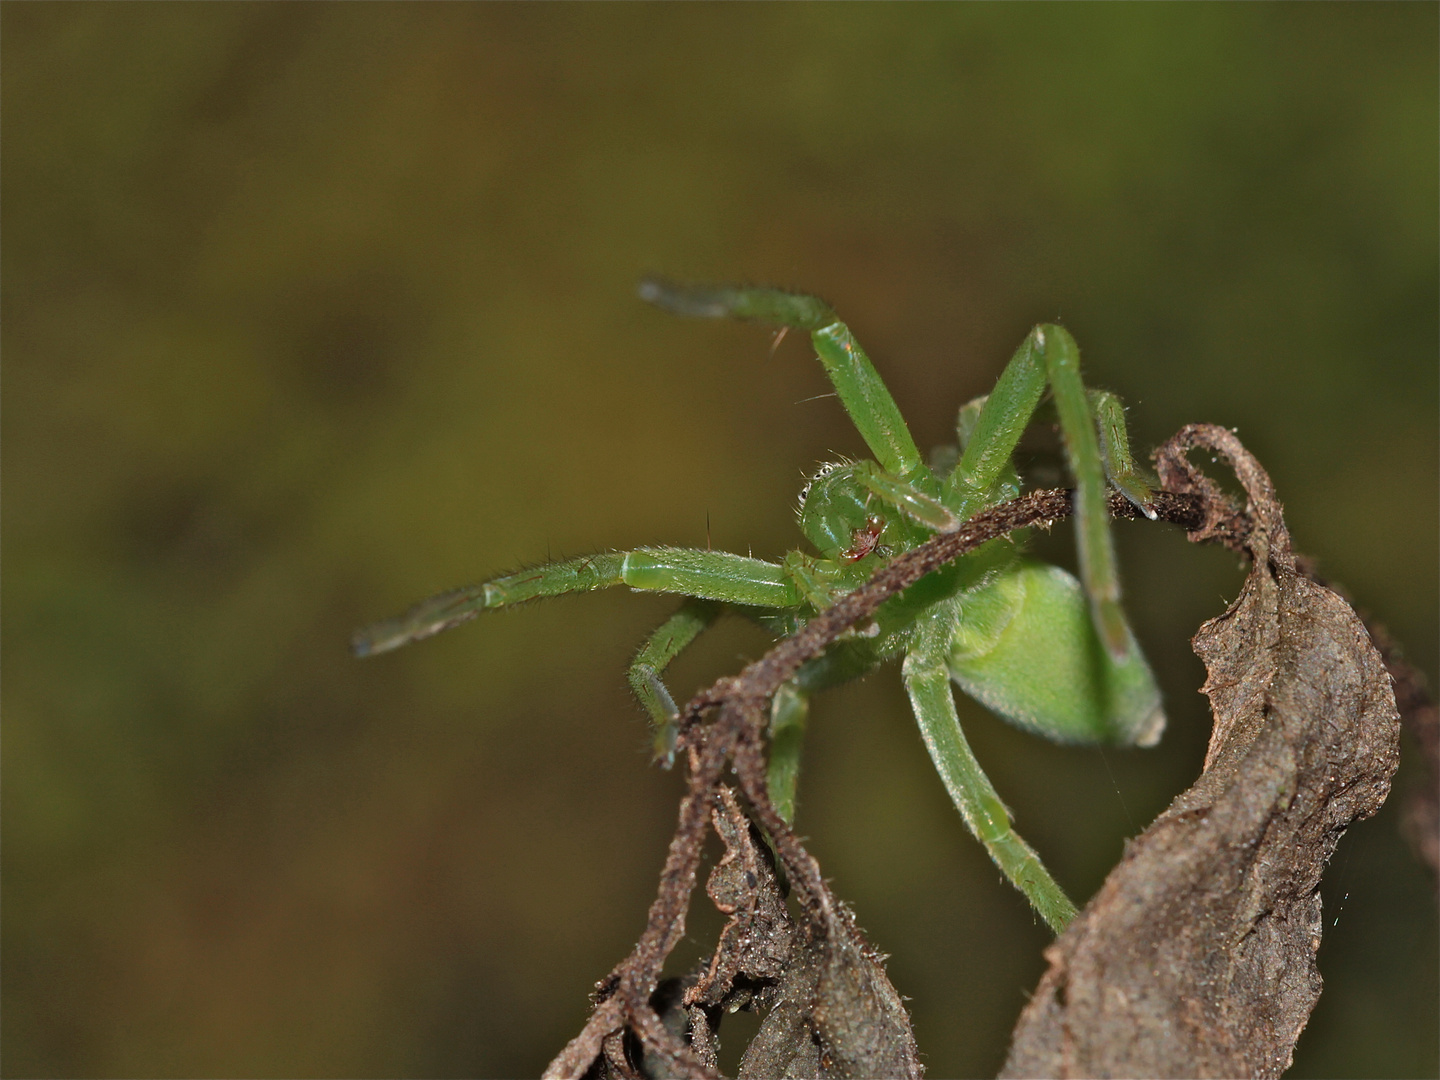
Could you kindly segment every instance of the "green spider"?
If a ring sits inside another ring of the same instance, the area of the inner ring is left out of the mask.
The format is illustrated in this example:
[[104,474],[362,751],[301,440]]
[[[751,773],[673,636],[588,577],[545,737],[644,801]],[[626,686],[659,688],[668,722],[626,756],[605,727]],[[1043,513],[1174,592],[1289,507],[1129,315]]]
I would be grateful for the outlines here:
[[1074,480],[1081,582],[1061,568],[1026,560],[1008,539],[995,540],[935,572],[883,605],[869,625],[847,635],[802,668],[771,702],[769,777],[771,796],[782,817],[793,818],[800,749],[810,696],[903,655],[902,676],[925,743],[947,790],[968,826],[1006,875],[1057,932],[1076,910],[1011,823],[1009,814],[971,752],[960,727],[950,682],[1010,722],[1059,742],[1153,745],[1164,726],[1158,689],[1123,615],[1105,502],[1105,478],[1152,519],[1149,488],[1133,466],[1119,399],[1082,386],[1075,341],[1060,325],[1038,325],[1022,343],[990,394],[961,407],[957,447],[939,448],[926,464],[871,362],[828,305],[813,297],[760,288],[697,288],[647,280],[640,297],[675,314],[746,319],[810,332],[818,357],[874,459],[822,465],[800,494],[799,525],[815,552],[792,551],[777,563],[708,549],[653,547],[561,560],[442,594],[356,634],[352,648],[359,657],[387,651],[462,623],[481,612],[538,598],[619,585],[688,597],[648,639],[629,669],[630,684],[655,723],[657,755],[668,761],[674,750],[676,707],[661,678],[668,664],[726,609],[747,616],[778,637],[790,635],[839,596],[859,586],[890,558],[1020,492],[1011,454],[1049,384]]

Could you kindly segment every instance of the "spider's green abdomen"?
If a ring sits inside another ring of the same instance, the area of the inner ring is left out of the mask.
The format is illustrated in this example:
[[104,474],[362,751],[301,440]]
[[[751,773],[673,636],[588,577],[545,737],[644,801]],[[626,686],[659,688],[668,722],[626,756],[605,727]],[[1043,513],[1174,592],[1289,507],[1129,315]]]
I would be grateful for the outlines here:
[[1080,581],[1060,567],[1025,561],[961,596],[962,611],[949,654],[950,675],[967,693],[1005,719],[1056,741],[1150,746],[1159,739],[1164,723],[1158,687],[1139,649],[1132,648],[1124,661],[1114,661],[1098,637]]

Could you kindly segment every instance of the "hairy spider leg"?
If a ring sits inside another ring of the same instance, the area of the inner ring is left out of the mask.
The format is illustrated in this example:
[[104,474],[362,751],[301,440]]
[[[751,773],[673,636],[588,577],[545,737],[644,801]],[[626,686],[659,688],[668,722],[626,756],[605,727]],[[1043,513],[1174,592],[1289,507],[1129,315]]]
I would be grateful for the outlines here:
[[1149,483],[1137,468],[1130,450],[1128,434],[1124,419],[1124,405],[1117,396],[1107,391],[1088,388],[1087,395],[1098,429],[1100,452],[1110,483],[1150,520],[1156,520],[1157,514],[1153,506],[1153,492]]
[[897,406],[875,368],[846,325],[837,319],[811,332],[812,344],[848,415],[883,471],[893,477],[908,480],[918,475],[928,478],[930,474]]
[[[1105,469],[1089,398],[1079,375],[1079,349],[1064,327],[1048,324],[1035,327],[1017,350],[982,409],[960,460],[945,482],[941,497],[963,520],[995,500],[994,487],[1006,471],[1023,430],[1028,425],[1047,383],[1052,389],[1070,467],[1076,481],[1075,506],[1079,563],[1095,626],[1111,657],[1122,662],[1135,648],[1119,601],[1120,590],[1105,501]],[[1118,401],[1112,398],[1106,407],[1107,449],[1112,471],[1128,484],[1127,497],[1139,495],[1140,482],[1129,455]]]
[[[851,475],[869,491],[917,522],[937,532],[951,531],[959,526],[962,520],[937,499],[921,490],[912,482],[887,474],[875,462],[859,461],[850,466]],[[928,468],[925,473],[913,474],[918,479],[928,476]]]
[[[690,598],[663,624],[647,638],[628,671],[628,681],[653,721],[655,758],[668,768],[673,762],[678,732],[678,709],[662,678],[668,665],[725,611],[725,606],[714,601]],[[783,684],[772,700],[769,733],[768,787],[773,805],[786,821],[793,821],[803,738],[809,711],[809,694],[794,681]]]
[[953,802],[973,835],[979,840],[1008,879],[1019,889],[1057,935],[1075,916],[1076,908],[1045,868],[1038,855],[1013,829],[1008,811],[975,758],[961,729],[951,687],[947,656],[961,616],[957,603],[939,604],[918,622],[914,641],[902,665],[902,677],[927,749]]
[[914,473],[930,474],[899,410],[869,358],[829,305],[815,297],[767,288],[695,287],[652,279],[641,283],[639,297],[675,314],[716,318],[731,317],[802,329],[810,333],[813,346],[847,413],[883,471],[895,477],[909,480]]
[[1078,559],[1083,583],[1090,598],[1092,614],[1109,654],[1119,661],[1135,648],[1119,603],[1120,587],[1105,497],[1105,477],[1100,455],[1095,423],[1079,372],[1079,350],[1072,336],[1060,326],[1043,325],[1030,334],[1044,356],[1068,458],[1076,481],[1075,495]]
[[519,604],[534,599],[625,585],[637,590],[664,592],[754,607],[775,608],[794,607],[802,602],[795,584],[778,564],[725,552],[671,547],[647,547],[624,552],[606,552],[549,563],[432,597],[399,616],[375,624],[358,632],[352,640],[352,651],[359,657],[385,652],[432,635],[476,617],[482,611]]
[[1038,404],[1046,384],[1044,367],[1033,346],[1032,335],[1021,344],[1003,371],[990,394],[981,399],[978,416],[972,415],[973,404],[962,409],[958,421],[963,449],[959,460],[942,485],[941,500],[964,520],[996,501],[998,484],[1014,476],[1012,460],[1014,451]]
[[[1152,521],[1156,519],[1151,481],[1138,468],[1131,453],[1122,400],[1112,392],[1086,387],[1087,398],[1096,422],[1101,457],[1109,482]],[[958,461],[959,454],[969,443],[988,396],[984,395],[971,400],[962,406],[957,418],[958,448],[937,448],[933,455],[940,454],[948,466],[941,471],[947,478]],[[1000,502],[1015,497],[1021,485],[1011,457],[1003,467],[997,482],[997,497]]]
[[672,764],[676,745],[678,709],[661,677],[670,662],[712,624],[722,611],[724,606],[713,600],[705,600],[691,597],[685,600],[677,611],[649,636],[635,657],[627,673],[631,688],[652,719],[654,734],[654,756],[668,768]]
[[[791,568],[725,552],[678,548],[644,548],[626,552],[609,552],[551,563],[431,597],[399,616],[362,629],[351,640],[356,656],[376,655],[438,633],[487,611],[540,598],[622,585],[639,590],[679,594],[688,597],[681,607],[649,636],[630,666],[627,680],[654,723],[656,756],[668,763],[674,755],[677,709],[662,677],[667,666],[729,606],[754,617],[800,607],[812,598],[793,577]],[[793,812],[800,743],[807,705],[796,690],[777,699],[772,726],[777,751],[772,756],[771,772],[775,801],[788,818]]]

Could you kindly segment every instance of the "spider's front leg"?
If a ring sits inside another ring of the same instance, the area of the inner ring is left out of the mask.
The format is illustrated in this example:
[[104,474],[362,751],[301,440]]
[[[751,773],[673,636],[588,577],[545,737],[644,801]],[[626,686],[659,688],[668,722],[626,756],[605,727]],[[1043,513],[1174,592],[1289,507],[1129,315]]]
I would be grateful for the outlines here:
[[917,622],[914,638],[902,666],[903,680],[926,746],[949,794],[973,835],[980,841],[1008,879],[1027,897],[1034,908],[1058,935],[1075,916],[1076,908],[1045,868],[1036,852],[1013,830],[1009,813],[975,758],[961,729],[950,683],[949,652],[961,620],[960,606],[953,601],[937,605]]
[[817,354],[843,405],[883,472],[904,480],[929,473],[897,406],[865,352],[828,304],[815,297],[767,288],[688,286],[650,278],[640,284],[639,297],[675,314],[714,318],[737,318],[808,331]]
[[743,605],[781,608],[795,606],[801,602],[795,586],[779,565],[726,552],[670,547],[651,547],[618,552],[605,552],[548,563],[433,596],[402,614],[362,629],[352,637],[352,653],[362,657],[389,651],[471,620],[483,611],[512,606],[536,599],[623,585],[636,590],[662,592]]
[[[1075,512],[1081,577],[1091,604],[1093,619],[1109,654],[1118,662],[1126,659],[1136,649],[1119,603],[1120,589],[1105,503],[1105,483],[1107,470],[1122,492],[1150,517],[1149,492],[1130,459],[1119,400],[1108,394],[1088,395],[1079,376],[1079,350],[1070,334],[1060,325],[1038,325],[1021,345],[985,402],[961,459],[945,482],[942,500],[966,518],[994,500],[996,486],[1006,472],[1022,431],[1029,423],[1047,383],[1052,387],[1069,464],[1076,481]],[[1095,401],[1106,437],[1103,456],[1091,401]]]
[[[549,563],[437,595],[418,604],[405,613],[358,631],[352,640],[352,652],[361,657],[389,651],[470,620],[482,612],[541,598],[622,585],[638,590],[680,594],[689,599],[647,639],[628,670],[629,683],[654,723],[656,756],[669,763],[675,744],[675,704],[661,677],[667,665],[702,633],[729,604],[753,614],[767,612],[785,633],[794,631],[784,613],[802,608],[808,597],[789,567],[725,552],[666,547],[602,553]],[[774,728],[781,751],[773,771],[779,776],[776,803],[792,807],[798,756],[798,739],[804,717],[803,699],[777,707]]]
[[[1111,657],[1120,662],[1137,648],[1120,605],[1120,586],[1105,500],[1105,476],[1094,418],[1079,372],[1079,350],[1073,338],[1063,327],[1048,325],[1035,328],[1031,336],[1043,353],[1059,417],[1067,455],[1076,480],[1075,507],[1078,552],[1082,580],[1090,600],[1093,618]],[[1149,507],[1142,504],[1141,509],[1150,514]]]

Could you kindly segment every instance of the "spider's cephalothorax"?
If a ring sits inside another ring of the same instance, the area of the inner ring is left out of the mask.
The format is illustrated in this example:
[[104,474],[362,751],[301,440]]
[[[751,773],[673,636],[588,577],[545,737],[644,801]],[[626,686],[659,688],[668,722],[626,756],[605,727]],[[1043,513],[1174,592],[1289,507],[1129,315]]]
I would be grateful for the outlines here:
[[[878,549],[881,534],[890,536],[889,547],[910,547],[930,534],[904,516],[899,507],[890,504],[873,488],[879,475],[872,461],[828,463],[821,467],[802,490],[799,517],[801,531],[823,559],[854,562]],[[868,547],[861,537],[869,537]]]
[[1025,339],[989,396],[963,406],[957,424],[958,445],[922,459],[892,398],[848,329],[821,300],[769,289],[691,288],[652,281],[642,284],[641,298],[679,314],[750,319],[809,332],[817,354],[874,459],[822,465],[800,493],[799,524],[814,553],[796,550],[777,562],[707,550],[655,547],[559,561],[438,596],[355,635],[356,654],[378,653],[441,631],[486,610],[540,597],[618,585],[688,597],[643,646],[630,669],[630,682],[656,724],[658,756],[673,754],[675,705],[661,678],[668,663],[725,610],[741,613],[778,635],[790,634],[893,557],[1020,492],[1011,454],[1047,386],[1051,389],[1075,486],[1080,576],[1024,559],[1008,539],[995,540],[937,570],[880,607],[871,623],[850,633],[800,669],[771,702],[770,790],[777,809],[791,819],[809,696],[903,655],[902,676],[931,759],[967,825],[1051,927],[1064,927],[1076,910],[1011,824],[1009,815],[968,747],[956,714],[952,683],[1005,719],[1054,740],[1151,745],[1165,723],[1155,682],[1122,614],[1105,502],[1106,480],[1152,518],[1150,489],[1132,464],[1120,403],[1112,395],[1083,388],[1075,342],[1061,326],[1039,325]]
[[853,476],[853,462],[823,463],[802,489],[799,500],[798,521],[802,532],[822,558],[835,559],[850,546],[855,532],[868,529],[869,522],[874,517],[868,492],[855,483]]

